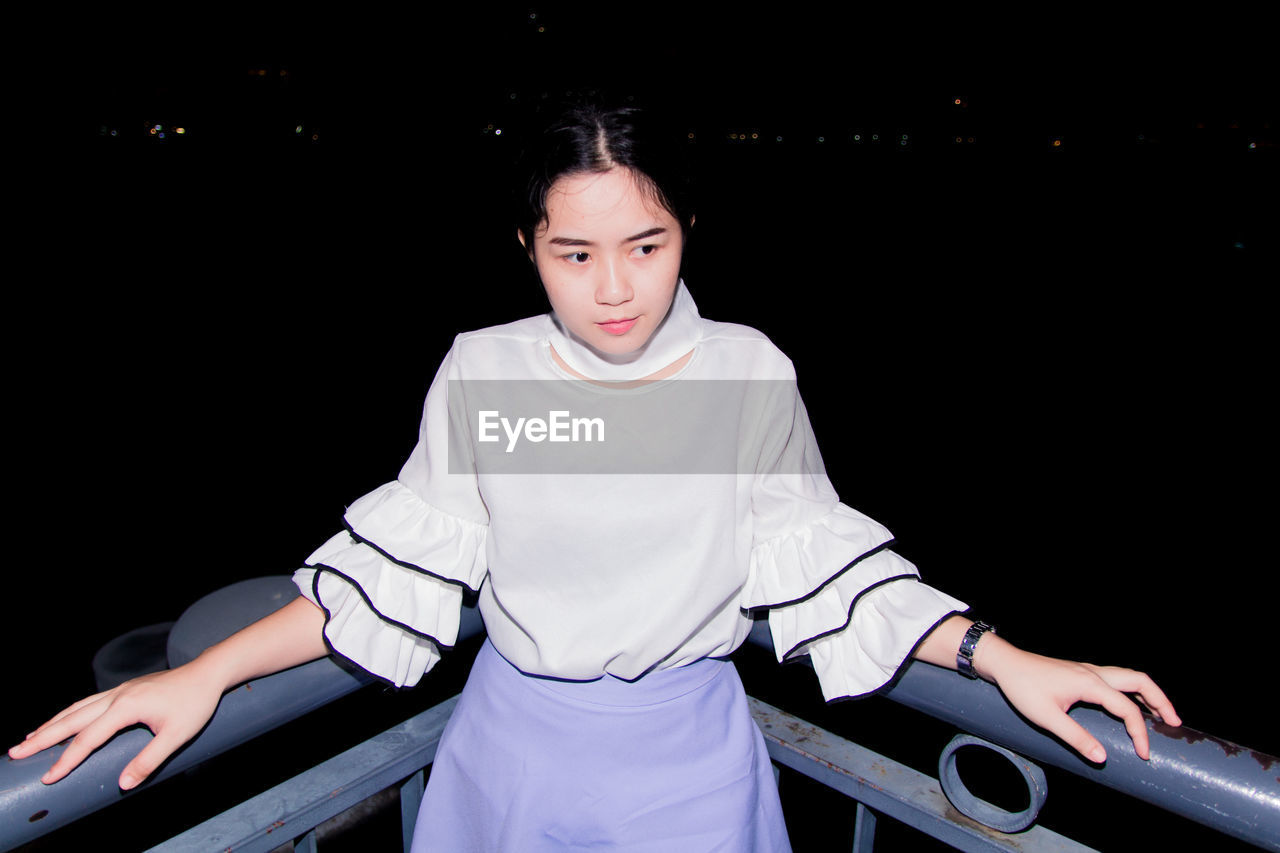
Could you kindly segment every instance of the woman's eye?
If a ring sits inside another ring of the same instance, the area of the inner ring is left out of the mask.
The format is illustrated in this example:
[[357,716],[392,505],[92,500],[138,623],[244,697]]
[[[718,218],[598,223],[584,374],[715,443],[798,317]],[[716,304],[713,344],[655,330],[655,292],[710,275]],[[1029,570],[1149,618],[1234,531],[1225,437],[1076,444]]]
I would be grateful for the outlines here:
[[658,246],[654,245],[644,245],[636,247],[634,251],[635,254],[642,257],[650,255],[657,251]]
[[565,259],[572,264],[585,264],[590,258],[589,253],[583,252],[578,252],[565,256]]

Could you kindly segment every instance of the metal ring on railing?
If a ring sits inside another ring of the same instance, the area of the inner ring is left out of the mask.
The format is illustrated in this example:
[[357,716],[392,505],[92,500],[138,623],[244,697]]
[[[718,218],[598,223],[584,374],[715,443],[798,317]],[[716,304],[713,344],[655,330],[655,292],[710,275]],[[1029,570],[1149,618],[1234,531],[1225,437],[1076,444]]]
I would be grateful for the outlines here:
[[[939,761],[939,778],[944,794],[956,809],[966,816],[988,827],[1007,833],[1018,832],[1032,826],[1047,798],[1047,780],[1042,769],[1027,759],[1007,749],[972,735],[962,734],[954,737],[943,751]],[[1006,757],[1021,774],[1028,787],[1030,802],[1028,808],[1018,812],[1009,812],[973,795],[961,780],[956,764],[955,753],[966,745],[984,747]]]

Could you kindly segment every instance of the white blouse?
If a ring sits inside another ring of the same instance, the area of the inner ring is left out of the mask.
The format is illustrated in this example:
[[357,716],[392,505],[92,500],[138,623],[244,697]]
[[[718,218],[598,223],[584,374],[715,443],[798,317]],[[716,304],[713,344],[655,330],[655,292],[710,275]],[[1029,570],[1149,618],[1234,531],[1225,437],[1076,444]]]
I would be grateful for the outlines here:
[[[527,674],[586,681],[608,673],[623,679],[730,653],[746,639],[754,611],[766,609],[778,660],[809,654],[827,699],[868,694],[886,685],[926,633],[965,604],[920,582],[915,566],[888,549],[891,533],[878,523],[840,503],[822,467],[789,361],[762,333],[747,327],[703,320],[681,282],[670,314],[637,359],[612,360],[566,332],[551,313],[457,336],[427,395],[418,443],[396,480],[353,502],[344,516],[347,529],[318,548],[293,578],[303,594],[326,611],[325,637],[334,651],[396,686],[415,683],[456,640],[464,590],[475,591],[490,640],[504,657]],[[551,357],[551,347],[580,374],[620,381],[648,375],[692,350],[693,356],[674,377],[637,388],[606,387],[569,376]],[[564,390],[535,423],[526,404],[507,415],[507,402],[530,391]]]

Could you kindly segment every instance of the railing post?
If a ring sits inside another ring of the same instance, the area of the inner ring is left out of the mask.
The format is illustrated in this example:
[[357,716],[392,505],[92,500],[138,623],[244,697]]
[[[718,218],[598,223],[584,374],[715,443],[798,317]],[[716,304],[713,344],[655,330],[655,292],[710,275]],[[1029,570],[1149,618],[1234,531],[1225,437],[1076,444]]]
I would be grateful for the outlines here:
[[403,850],[409,852],[416,823],[416,818],[424,791],[425,770],[420,769],[403,782],[399,788],[400,806],[402,829]]
[[317,853],[318,849],[317,838],[317,830],[313,828],[300,838],[294,842],[294,853]]
[[856,807],[853,845],[852,849],[853,853],[873,853],[876,818],[875,813],[859,802]]

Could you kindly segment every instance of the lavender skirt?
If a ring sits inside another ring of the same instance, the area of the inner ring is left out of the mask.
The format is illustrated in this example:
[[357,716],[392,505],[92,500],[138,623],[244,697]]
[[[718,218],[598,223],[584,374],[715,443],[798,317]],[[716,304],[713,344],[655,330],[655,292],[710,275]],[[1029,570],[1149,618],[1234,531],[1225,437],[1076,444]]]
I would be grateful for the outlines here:
[[526,676],[509,663],[486,640],[441,740],[416,824],[413,853],[507,853],[601,849],[666,853],[786,853],[790,850],[774,778],[764,742],[748,710],[744,691],[733,664],[712,660],[651,674],[633,683],[608,676],[593,682],[566,682]]

